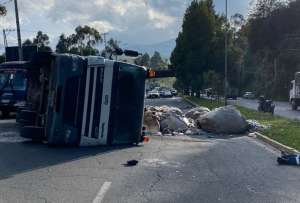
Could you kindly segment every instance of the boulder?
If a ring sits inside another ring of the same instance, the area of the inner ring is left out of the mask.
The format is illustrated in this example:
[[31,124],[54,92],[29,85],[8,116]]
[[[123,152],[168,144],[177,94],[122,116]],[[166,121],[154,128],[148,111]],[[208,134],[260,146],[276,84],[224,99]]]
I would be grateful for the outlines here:
[[195,108],[194,108],[188,111],[185,115],[185,117],[195,120],[197,119],[201,116],[205,115],[207,113],[211,111],[208,108],[204,107],[197,107]]
[[197,120],[197,126],[208,132],[216,133],[221,134],[238,134],[243,133],[248,130],[248,124],[244,117],[241,114],[235,107],[231,106],[228,106],[224,107],[218,108],[202,116],[198,119]]
[[160,126],[159,119],[155,112],[153,111],[146,110],[144,113],[144,122],[143,124],[145,128],[145,130],[149,132],[154,133],[160,132]]

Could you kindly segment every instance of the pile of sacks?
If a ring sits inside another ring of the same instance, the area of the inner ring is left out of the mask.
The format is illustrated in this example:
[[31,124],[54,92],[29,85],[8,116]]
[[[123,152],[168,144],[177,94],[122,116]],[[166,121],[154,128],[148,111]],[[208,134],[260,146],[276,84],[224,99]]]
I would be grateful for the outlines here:
[[211,133],[220,134],[238,134],[246,132],[250,128],[249,124],[241,114],[236,108],[232,106],[228,106],[215,109],[212,111],[205,107],[199,107],[192,109],[185,114],[179,109],[175,107],[171,107],[167,106],[157,107],[149,106],[145,108],[144,121],[144,125],[148,133],[156,133],[160,132],[163,134],[174,134],[178,133],[191,134],[201,134],[203,131]]

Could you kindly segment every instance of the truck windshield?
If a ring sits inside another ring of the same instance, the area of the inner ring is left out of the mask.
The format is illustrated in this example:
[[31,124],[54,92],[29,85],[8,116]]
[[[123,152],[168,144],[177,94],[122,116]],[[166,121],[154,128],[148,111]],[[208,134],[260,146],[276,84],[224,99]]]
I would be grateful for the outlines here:
[[8,72],[0,72],[0,90],[25,90],[26,88],[26,77],[25,72],[21,71],[10,72],[6,71]]

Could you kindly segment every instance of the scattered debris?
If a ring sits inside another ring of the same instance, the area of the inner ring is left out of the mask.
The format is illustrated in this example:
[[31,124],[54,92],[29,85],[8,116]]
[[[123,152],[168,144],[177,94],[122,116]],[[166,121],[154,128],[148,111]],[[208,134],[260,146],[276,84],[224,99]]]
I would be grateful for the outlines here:
[[278,164],[283,165],[289,165],[300,166],[300,154],[289,154],[285,152],[282,152],[282,153],[281,157],[278,157],[277,160]]
[[247,121],[249,128],[249,129],[251,132],[264,130],[266,129],[270,129],[271,127],[271,125],[264,125],[259,123],[258,121],[254,120],[247,120]]
[[208,135],[208,133],[225,134],[238,134],[246,132],[249,128],[254,129],[266,126],[261,126],[258,122],[252,121],[247,122],[241,114],[235,107],[231,106],[224,107],[216,109],[212,111],[205,107],[198,107],[190,110],[185,114],[179,109],[175,107],[164,106],[160,107],[150,106],[145,107],[145,116],[144,121],[145,131],[147,135],[165,135],[163,136],[170,135],[176,136],[185,135]]
[[204,115],[209,112],[210,112],[210,109],[209,109],[205,107],[198,107],[194,108],[189,111],[185,114],[185,117],[193,120],[197,120],[200,117]]
[[129,160],[129,162],[128,160],[126,164],[124,164],[124,166],[129,167],[136,166],[137,165],[139,161],[135,160]]
[[144,113],[144,122],[145,132],[146,130],[148,135],[149,134],[160,132],[160,127],[159,118],[156,113],[157,112],[149,109],[146,109]]
[[200,117],[200,119],[197,119],[197,125],[202,129],[208,132],[210,132],[220,134],[238,134],[246,132],[249,129],[248,124],[244,117],[241,114],[235,107],[231,106],[228,106],[224,107],[218,108]]

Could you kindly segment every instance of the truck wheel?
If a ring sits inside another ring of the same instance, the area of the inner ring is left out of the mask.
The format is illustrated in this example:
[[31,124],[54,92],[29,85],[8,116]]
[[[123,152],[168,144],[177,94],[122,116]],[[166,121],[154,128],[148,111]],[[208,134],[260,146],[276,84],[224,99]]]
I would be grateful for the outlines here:
[[4,118],[8,118],[10,115],[10,111],[5,110],[1,110],[3,111],[1,112],[2,114],[3,119]]
[[297,110],[297,105],[295,101],[293,99],[292,104],[292,110]]
[[21,128],[20,135],[21,137],[30,139],[37,142],[40,142],[44,140],[44,128],[40,127],[32,126],[25,126]]

